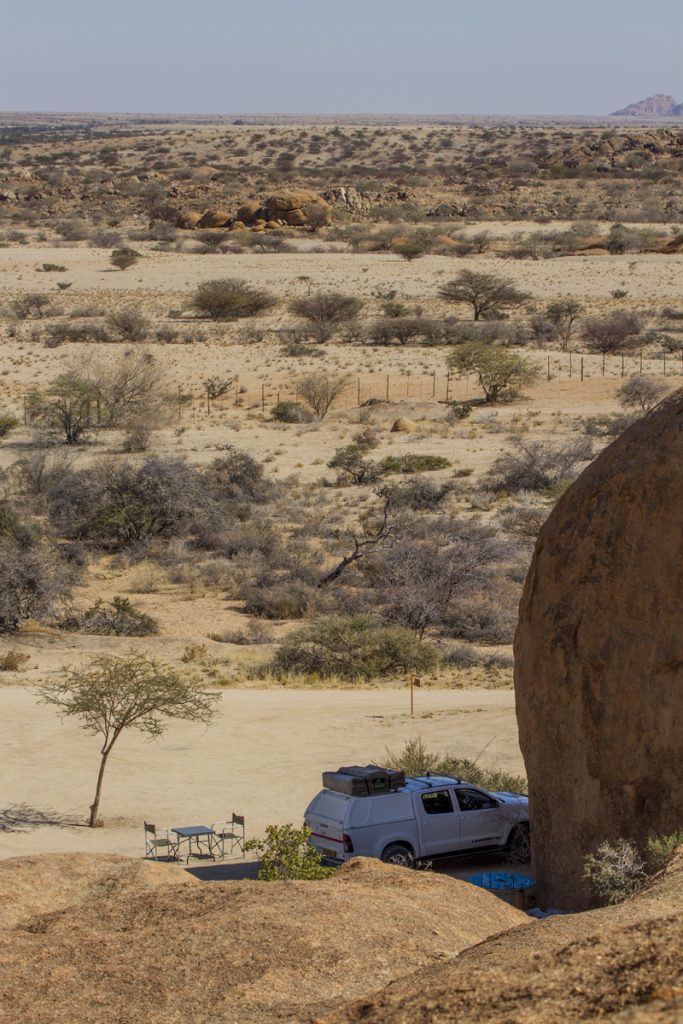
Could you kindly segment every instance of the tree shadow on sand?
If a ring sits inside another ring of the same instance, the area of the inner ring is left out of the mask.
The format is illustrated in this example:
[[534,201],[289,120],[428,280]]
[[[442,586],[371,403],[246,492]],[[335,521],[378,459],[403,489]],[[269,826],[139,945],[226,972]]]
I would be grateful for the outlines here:
[[37,828],[46,826],[69,827],[86,827],[85,822],[76,820],[73,815],[65,815],[55,811],[37,809],[25,804],[13,804],[0,809],[0,833],[6,833],[27,832]]

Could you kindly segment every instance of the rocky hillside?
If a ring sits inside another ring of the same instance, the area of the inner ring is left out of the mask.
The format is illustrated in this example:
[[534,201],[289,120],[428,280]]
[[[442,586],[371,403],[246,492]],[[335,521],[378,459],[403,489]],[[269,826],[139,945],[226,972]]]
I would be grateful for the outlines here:
[[185,884],[190,876],[177,865],[145,864],[129,859],[77,855],[75,869],[64,858],[45,856],[0,862],[0,897],[13,903],[0,938],[0,1020],[35,1024],[97,1024],[145,1022],[149,1024],[227,1024],[302,1020],[308,1014],[327,1012],[354,999],[369,997],[393,980],[449,960],[488,937],[529,921],[522,913],[480,889],[446,876],[397,868],[366,859],[357,860],[320,882],[273,882],[237,881]]
[[673,96],[662,94],[656,94],[613,112],[612,116],[622,116],[645,117],[653,116],[660,117],[683,116],[683,103],[677,103]]
[[678,1024],[683,997],[683,914],[683,851],[669,869],[646,891],[620,905],[576,915],[559,916],[490,939],[464,952],[456,961],[425,971],[420,971],[387,987],[381,994],[334,1013],[315,1018],[316,1024],[462,1024],[565,1024],[600,1021],[624,1024]]

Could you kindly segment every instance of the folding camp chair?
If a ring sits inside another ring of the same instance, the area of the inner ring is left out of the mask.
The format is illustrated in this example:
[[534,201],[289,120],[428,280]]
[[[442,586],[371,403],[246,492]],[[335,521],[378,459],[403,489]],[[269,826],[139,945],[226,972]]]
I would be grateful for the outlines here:
[[162,851],[162,855],[176,859],[178,855],[178,841],[172,837],[171,832],[166,828],[160,828],[145,821],[144,823],[145,843],[145,857],[151,857],[155,860],[159,860],[159,852]]
[[231,819],[226,821],[213,824],[212,827],[214,834],[212,838],[212,846],[219,850],[221,858],[225,858],[225,847],[226,841],[230,841],[230,848],[229,852],[232,853],[236,845],[242,852],[243,857],[246,856],[244,847],[245,841],[245,820],[244,816],[238,815],[233,812]]

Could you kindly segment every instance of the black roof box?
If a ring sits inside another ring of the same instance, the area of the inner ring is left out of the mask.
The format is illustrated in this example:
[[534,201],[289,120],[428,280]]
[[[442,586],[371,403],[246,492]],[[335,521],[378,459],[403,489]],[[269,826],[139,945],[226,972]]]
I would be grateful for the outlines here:
[[405,772],[384,768],[374,765],[341,767],[335,772],[323,772],[323,784],[324,788],[350,796],[366,796],[394,792],[405,784]]

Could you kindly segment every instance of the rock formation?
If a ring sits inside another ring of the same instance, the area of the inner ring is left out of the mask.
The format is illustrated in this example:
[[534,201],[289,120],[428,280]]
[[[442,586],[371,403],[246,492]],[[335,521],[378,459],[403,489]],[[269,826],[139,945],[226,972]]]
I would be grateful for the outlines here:
[[629,838],[642,845],[651,834],[673,833],[683,822],[683,391],[678,392],[623,434],[589,466],[559,502],[540,533],[522,597],[515,646],[515,683],[520,742],[527,768],[539,906],[581,910],[591,902],[582,877],[583,859],[605,839]]
[[676,100],[670,95],[657,94],[613,112],[612,116],[626,116],[639,117],[656,116],[660,117],[683,116],[683,104],[677,104]]
[[319,209],[326,223],[331,223],[332,215],[330,205],[316,193],[309,190],[300,190],[296,191],[280,192],[272,194],[266,201],[265,205],[269,219],[273,221],[281,219],[291,226],[304,226],[308,220],[307,210],[310,208]]

